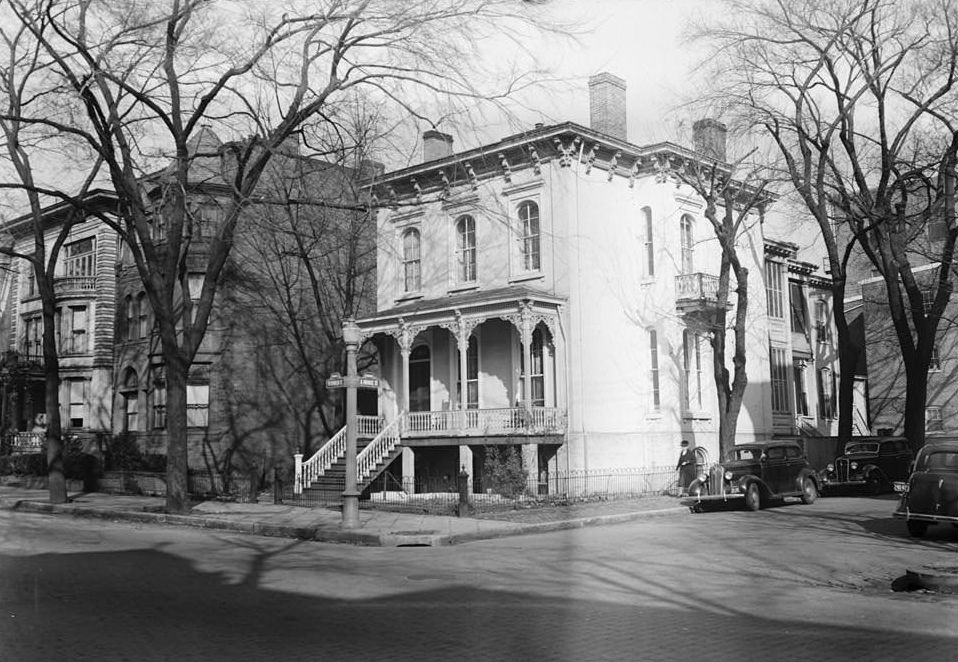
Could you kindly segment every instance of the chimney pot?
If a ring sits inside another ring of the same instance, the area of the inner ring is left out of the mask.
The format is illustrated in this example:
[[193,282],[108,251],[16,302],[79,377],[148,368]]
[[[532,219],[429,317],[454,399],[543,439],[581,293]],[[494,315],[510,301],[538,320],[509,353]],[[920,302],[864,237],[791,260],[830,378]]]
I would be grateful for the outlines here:
[[693,124],[693,138],[695,151],[704,156],[723,162],[727,161],[726,144],[727,129],[725,124],[710,118],[705,118],[697,121]]
[[428,130],[423,133],[423,161],[428,162],[446,157],[451,156],[453,152],[453,136],[436,130]]
[[590,126],[594,130],[625,141],[627,140],[626,84],[624,80],[608,72],[602,72],[589,78],[590,106]]

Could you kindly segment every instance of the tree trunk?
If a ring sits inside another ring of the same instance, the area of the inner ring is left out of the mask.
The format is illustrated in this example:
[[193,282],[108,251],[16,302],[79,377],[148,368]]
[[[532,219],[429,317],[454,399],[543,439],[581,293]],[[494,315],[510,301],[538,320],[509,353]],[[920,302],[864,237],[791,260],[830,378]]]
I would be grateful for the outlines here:
[[[905,365],[906,379],[906,394],[903,431],[913,451],[917,452],[925,443],[925,431],[926,427],[925,412],[927,400],[927,365],[910,365],[907,361]],[[918,364],[924,363],[918,360]]]
[[35,273],[42,302],[43,329],[42,342],[44,362],[45,392],[44,402],[47,421],[45,439],[47,458],[49,501],[53,503],[67,503],[67,494],[64,470],[62,428],[59,395],[60,382],[58,356],[56,341],[54,293],[52,283],[52,279],[41,273]]
[[172,358],[165,352],[166,365],[167,403],[167,485],[166,508],[168,512],[184,514],[190,511],[190,502],[188,486],[188,461],[186,380],[188,368],[178,357]]
[[839,422],[838,431],[839,438],[847,441],[853,435],[854,411],[854,396],[855,374],[860,354],[862,350],[858,343],[854,342],[848,329],[847,325],[839,326],[837,346],[839,357],[839,382],[838,405]]

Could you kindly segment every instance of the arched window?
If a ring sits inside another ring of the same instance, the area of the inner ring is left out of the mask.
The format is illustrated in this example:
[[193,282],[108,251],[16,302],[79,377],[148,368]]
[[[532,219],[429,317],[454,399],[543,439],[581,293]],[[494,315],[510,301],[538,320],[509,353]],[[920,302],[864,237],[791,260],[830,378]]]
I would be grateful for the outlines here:
[[404,292],[418,292],[421,288],[421,249],[420,234],[418,230],[414,229],[409,229],[403,235],[403,256],[404,278]]
[[458,278],[459,283],[475,282],[477,276],[476,255],[476,231],[475,220],[470,216],[466,215],[459,218],[456,223]]
[[538,206],[533,202],[527,201],[520,204],[518,211],[521,228],[521,240],[522,268],[526,271],[538,271],[540,267],[540,223]]
[[646,277],[651,278],[655,276],[654,258],[653,217],[651,208],[646,206],[642,208],[642,234],[644,242],[645,269],[644,274]]
[[136,371],[132,368],[128,368],[124,374],[124,378],[121,387],[121,394],[123,398],[123,432],[137,431],[138,427],[138,379]]
[[691,216],[687,215],[682,215],[680,222],[680,236],[681,258],[681,273],[686,274],[693,273],[694,268],[693,255],[694,243],[693,232],[694,222]]

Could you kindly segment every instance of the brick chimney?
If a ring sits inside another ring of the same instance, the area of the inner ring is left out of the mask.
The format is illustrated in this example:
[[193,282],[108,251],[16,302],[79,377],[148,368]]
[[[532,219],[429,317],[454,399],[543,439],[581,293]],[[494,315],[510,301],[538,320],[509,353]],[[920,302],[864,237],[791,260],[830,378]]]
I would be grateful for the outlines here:
[[626,141],[627,137],[626,84],[624,80],[608,72],[603,72],[590,77],[589,82],[590,104],[590,125],[592,129],[602,133]]
[[423,161],[428,162],[453,155],[453,137],[449,135],[436,130],[428,130],[423,133]]
[[727,127],[722,123],[714,119],[706,118],[696,121],[693,125],[693,134],[694,148],[697,153],[721,162],[726,162],[726,141]]

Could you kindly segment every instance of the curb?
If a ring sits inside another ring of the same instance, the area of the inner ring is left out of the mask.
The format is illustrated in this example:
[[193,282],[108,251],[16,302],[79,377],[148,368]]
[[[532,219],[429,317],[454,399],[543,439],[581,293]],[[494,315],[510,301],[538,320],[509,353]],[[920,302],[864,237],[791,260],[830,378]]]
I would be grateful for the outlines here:
[[43,514],[61,514],[96,519],[172,525],[229,531],[269,537],[280,537],[321,542],[383,547],[446,546],[475,541],[542,533],[629,522],[638,519],[690,515],[688,507],[678,507],[537,523],[522,524],[466,533],[436,534],[432,532],[414,533],[379,533],[311,527],[295,527],[256,522],[240,522],[210,517],[171,514],[159,512],[126,510],[110,510],[65,504],[54,504],[24,499],[13,500],[0,498],[0,509]]

